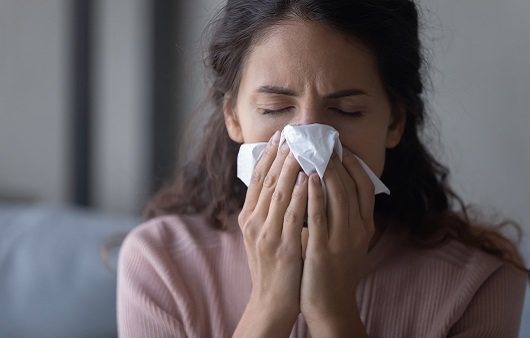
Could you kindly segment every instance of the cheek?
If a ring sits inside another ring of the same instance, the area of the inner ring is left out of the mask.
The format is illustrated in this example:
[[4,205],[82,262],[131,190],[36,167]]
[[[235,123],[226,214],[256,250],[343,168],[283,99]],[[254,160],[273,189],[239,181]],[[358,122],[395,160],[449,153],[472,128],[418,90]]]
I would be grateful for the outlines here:
[[376,176],[381,177],[384,167],[386,150],[385,146],[383,142],[374,142],[374,139],[358,137],[341,137],[341,141],[342,145],[348,149],[354,154],[361,158],[376,175]]
[[242,126],[242,131],[243,135],[244,143],[268,142],[276,130],[280,130],[283,128],[277,128],[273,125],[255,122],[251,123],[242,123],[241,128]]
[[377,177],[381,178],[384,169],[385,159],[385,155],[386,151],[384,147],[383,149],[382,149],[375,154],[373,154],[364,162],[367,164]]
[[284,121],[280,119],[270,118],[272,117],[260,118],[259,116],[252,119],[246,119],[241,122],[241,126],[243,135],[244,143],[268,142],[269,140],[277,130],[281,131],[290,121]]

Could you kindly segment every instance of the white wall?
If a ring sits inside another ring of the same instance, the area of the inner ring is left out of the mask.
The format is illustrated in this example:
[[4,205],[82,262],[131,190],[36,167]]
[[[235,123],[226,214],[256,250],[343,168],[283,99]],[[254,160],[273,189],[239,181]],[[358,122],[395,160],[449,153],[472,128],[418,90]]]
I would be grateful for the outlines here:
[[432,106],[440,121],[441,134],[452,173],[454,186],[466,200],[479,206],[488,214],[497,214],[517,220],[530,235],[530,132],[530,111],[528,101],[530,94],[530,0],[467,0],[463,1],[423,0],[423,5],[426,9],[426,19],[432,21],[426,31],[428,38],[426,43],[433,51],[433,82],[435,93],[431,100]]
[[68,40],[65,16],[66,7],[63,0],[30,1],[24,0],[0,0],[0,196],[44,200],[54,204],[66,202],[69,193],[67,184],[69,180],[67,168],[68,147],[66,129],[66,93]]

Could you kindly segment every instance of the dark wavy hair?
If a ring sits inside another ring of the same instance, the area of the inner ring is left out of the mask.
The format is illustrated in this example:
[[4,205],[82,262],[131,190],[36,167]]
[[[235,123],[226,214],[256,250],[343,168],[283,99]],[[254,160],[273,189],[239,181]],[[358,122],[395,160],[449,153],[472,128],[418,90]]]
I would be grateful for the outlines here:
[[223,103],[226,93],[237,93],[243,63],[252,48],[271,27],[293,19],[317,22],[361,40],[375,55],[381,79],[392,105],[400,105],[406,109],[406,123],[401,141],[397,147],[387,150],[384,171],[381,178],[393,193],[389,196],[379,194],[376,198],[375,214],[391,219],[417,243],[426,247],[435,247],[452,238],[490,253],[527,272],[514,244],[505,238],[498,229],[479,225],[478,221],[472,221],[463,202],[448,186],[448,171],[423,144],[419,134],[425,126],[426,112],[423,96],[425,60],[419,36],[419,21],[417,7],[413,1],[406,0],[229,0],[212,22],[210,42],[206,59],[206,67],[210,74],[210,90],[206,100],[212,105],[211,115],[205,126],[200,144],[194,156],[178,169],[172,179],[156,193],[146,207],[144,215],[149,218],[165,214],[201,214],[217,229],[222,229],[226,216],[239,210],[244,202],[246,187],[236,176],[236,161],[239,145],[230,139],[224,124]]

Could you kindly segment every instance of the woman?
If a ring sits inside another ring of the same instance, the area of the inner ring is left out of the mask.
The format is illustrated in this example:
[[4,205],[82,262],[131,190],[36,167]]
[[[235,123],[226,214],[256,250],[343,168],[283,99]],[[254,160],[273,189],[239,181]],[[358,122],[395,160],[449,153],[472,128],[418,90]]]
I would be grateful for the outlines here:
[[[146,210],[151,219],[128,235],[119,256],[118,317],[120,335],[126,337],[421,337],[517,337],[527,273],[513,245],[496,232],[474,224],[463,214],[453,211],[452,206],[460,201],[447,186],[447,169],[437,162],[418,137],[426,115],[421,95],[423,90],[421,45],[418,36],[418,14],[413,1],[400,0],[228,1],[215,22],[207,62],[212,74],[211,97],[214,109],[206,126],[199,151],[153,199]],[[287,124],[304,125],[316,123],[328,125],[338,130],[344,151],[343,158],[333,155],[323,178],[303,173],[288,147],[279,147],[279,133]],[[248,190],[236,177],[236,159],[240,143],[268,142],[267,148],[257,164]],[[390,188],[391,196],[374,196],[374,187],[354,153]],[[328,202],[324,204],[324,185]],[[303,225],[307,211],[307,229]]]

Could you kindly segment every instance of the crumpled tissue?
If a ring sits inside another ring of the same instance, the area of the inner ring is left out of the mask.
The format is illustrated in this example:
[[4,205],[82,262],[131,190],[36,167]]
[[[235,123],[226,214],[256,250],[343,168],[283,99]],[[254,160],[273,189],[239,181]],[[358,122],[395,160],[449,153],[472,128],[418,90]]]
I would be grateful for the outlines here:
[[[329,125],[319,124],[308,124],[306,125],[286,125],[281,134],[279,146],[286,142],[302,169],[308,176],[316,172],[322,180],[329,161],[334,150],[342,161],[342,146],[339,140],[339,135],[338,131]],[[259,143],[252,143],[242,144],[239,151],[237,161],[237,175],[248,187],[250,182],[254,167],[266,148],[267,142],[261,142]],[[389,195],[390,191],[383,183],[361,159],[356,156],[362,166],[375,186],[375,194],[384,193]]]

